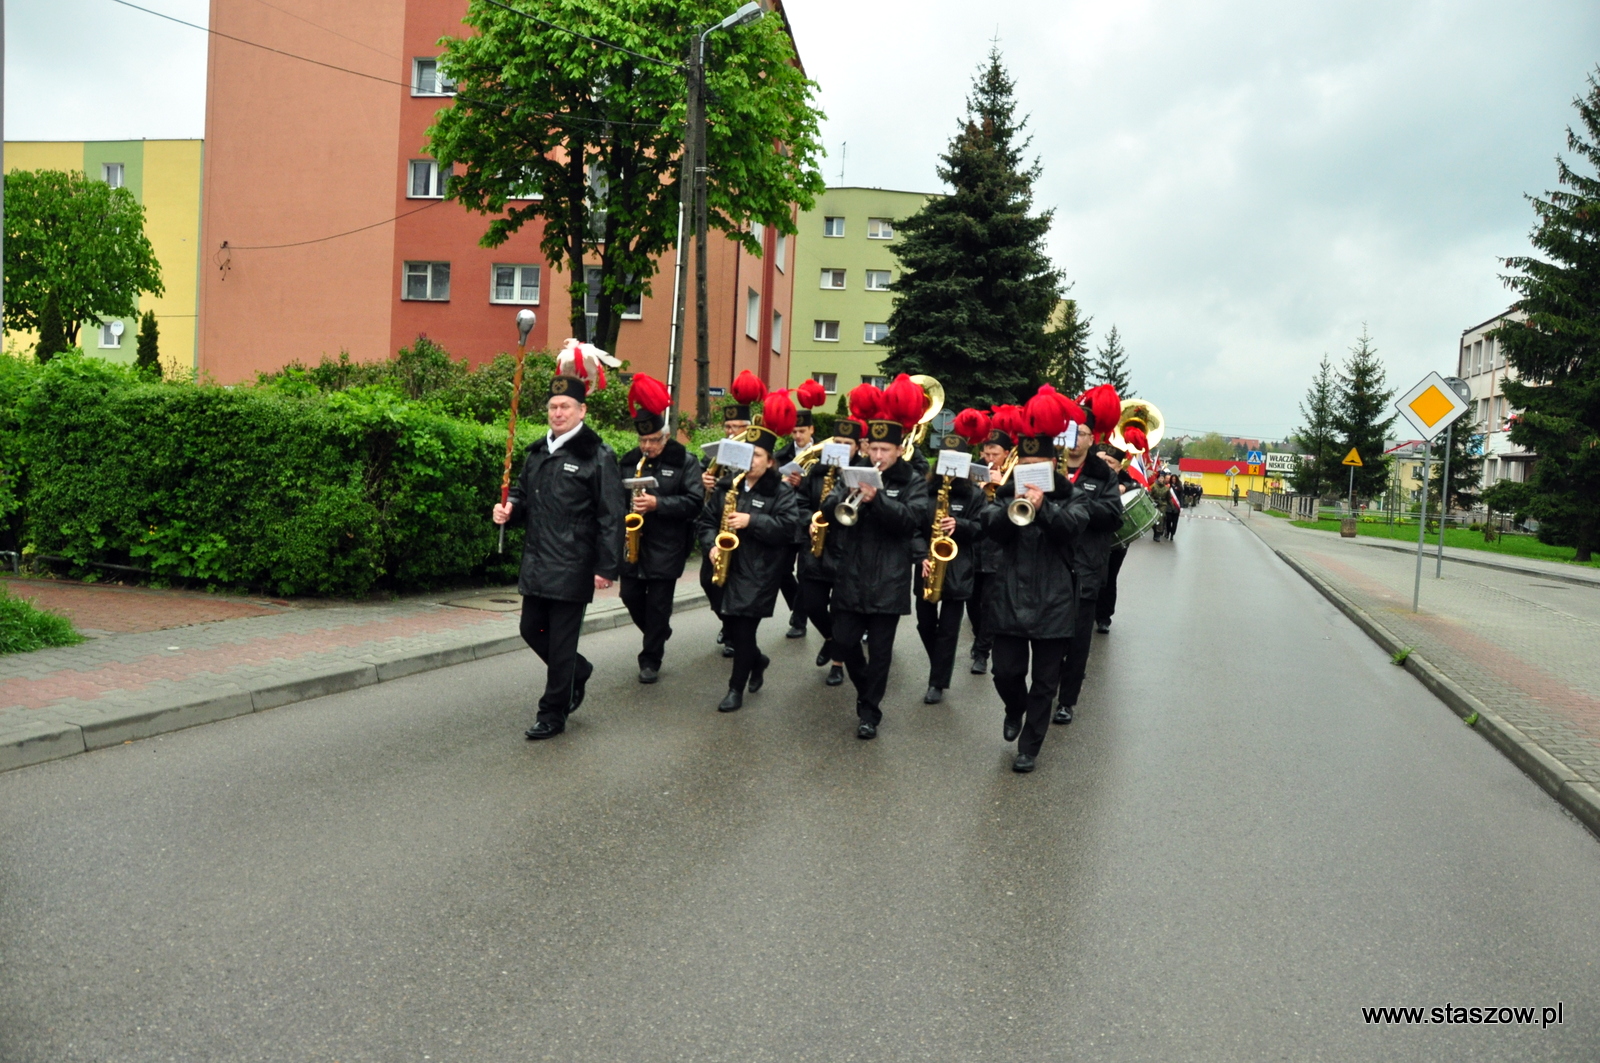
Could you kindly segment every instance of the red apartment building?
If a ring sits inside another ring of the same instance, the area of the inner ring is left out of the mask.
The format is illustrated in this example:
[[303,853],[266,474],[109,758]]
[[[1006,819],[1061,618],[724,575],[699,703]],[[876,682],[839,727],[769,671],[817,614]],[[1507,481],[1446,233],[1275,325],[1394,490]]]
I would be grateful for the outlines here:
[[[197,366],[220,383],[244,381],[298,359],[309,364],[345,349],[357,360],[385,359],[422,333],[475,365],[515,346],[514,316],[525,305],[539,314],[529,347],[558,347],[569,332],[568,278],[552,270],[539,249],[540,228],[532,223],[493,251],[477,245],[488,220],[439,197],[438,171],[427,156],[425,131],[450,96],[434,65],[441,36],[462,34],[466,0],[275,0],[211,0],[212,29],[316,62],[309,62],[212,34],[209,51]],[[711,387],[725,387],[740,370],[749,369],[777,388],[788,380],[794,246],[769,227],[760,235],[769,254],[757,258],[713,231],[708,256]],[[653,282],[654,291],[623,324],[615,353],[637,369],[664,378],[668,368],[674,261],[669,254]],[[692,409],[696,317],[691,290],[686,323],[684,398]]]

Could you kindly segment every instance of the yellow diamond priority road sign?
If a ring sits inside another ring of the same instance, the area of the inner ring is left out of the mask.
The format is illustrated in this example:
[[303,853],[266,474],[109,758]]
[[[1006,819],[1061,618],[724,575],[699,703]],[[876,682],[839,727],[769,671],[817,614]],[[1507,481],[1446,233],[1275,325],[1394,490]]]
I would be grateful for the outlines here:
[[1396,408],[1425,440],[1431,441],[1470,408],[1438,373],[1431,373],[1395,402]]

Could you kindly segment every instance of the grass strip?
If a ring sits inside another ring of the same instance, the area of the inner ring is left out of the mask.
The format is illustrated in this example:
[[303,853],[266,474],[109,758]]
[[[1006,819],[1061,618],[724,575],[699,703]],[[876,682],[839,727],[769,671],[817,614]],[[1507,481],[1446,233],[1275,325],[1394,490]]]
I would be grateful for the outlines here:
[[[1576,564],[1574,548],[1543,543],[1533,536],[1516,534],[1499,535],[1494,542],[1485,542],[1482,532],[1463,528],[1449,528],[1445,535],[1445,546],[1451,549],[1464,549],[1548,561]],[[1414,525],[1402,523],[1369,523],[1364,521],[1358,524],[1358,536],[1388,539],[1416,543],[1417,530]],[[1338,520],[1294,521],[1293,526],[1317,531],[1338,532],[1340,525]],[[1438,537],[1437,529],[1430,529],[1427,536],[1428,548],[1436,548]],[[1600,567],[1600,559],[1581,564],[1585,567]]]
[[14,596],[0,586],[0,655],[28,652],[43,648],[76,644],[85,640],[66,617],[39,608],[30,600]]

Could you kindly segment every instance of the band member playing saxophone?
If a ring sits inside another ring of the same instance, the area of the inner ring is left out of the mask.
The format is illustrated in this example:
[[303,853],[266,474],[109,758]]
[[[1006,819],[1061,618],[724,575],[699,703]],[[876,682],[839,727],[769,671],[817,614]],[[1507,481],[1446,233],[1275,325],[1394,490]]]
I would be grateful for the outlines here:
[[[843,649],[835,642],[831,603],[843,539],[837,528],[822,519],[821,505],[840,481],[838,467],[818,461],[802,476],[798,489],[802,514],[807,522],[807,547],[800,552],[799,577],[801,602],[806,615],[825,640],[815,662],[817,667],[830,666],[824,682],[830,686],[842,685],[844,680]],[[869,429],[863,421],[841,417],[835,421],[832,442],[850,448],[850,465],[860,467],[869,463],[859,448]]]
[[656,486],[624,491],[630,508],[628,537],[619,595],[644,639],[638,658],[640,683],[657,682],[666,644],[672,633],[670,624],[677,581],[682,576],[693,539],[693,524],[703,507],[704,494],[699,463],[677,440],[669,440],[663,415],[671,403],[666,385],[640,372],[635,374],[627,397],[639,445],[621,459],[620,466],[632,478],[655,478]]
[[[929,658],[929,679],[923,703],[938,704],[950,686],[962,618],[974,593],[978,554],[982,541],[978,515],[986,499],[983,490],[969,479],[934,475],[930,475],[928,489],[936,500],[930,532],[936,542],[941,536],[951,541],[957,553],[939,571],[933,547],[920,564],[919,592],[916,602],[917,631]],[[978,410],[963,410],[954,420],[953,430],[971,446],[979,446],[988,435],[988,416]]]
[[760,652],[756,637],[761,619],[772,615],[785,563],[792,559],[792,547],[802,519],[793,490],[779,478],[771,458],[791,426],[794,408],[784,393],[767,397],[766,424],[749,427],[744,436],[755,447],[749,470],[730,477],[709,496],[695,526],[711,575],[709,600],[722,623],[726,644],[734,650],[729,689],[717,710],[730,713],[742,708],[744,693],[760,691],[769,659]]
[[[736,377],[730,389],[735,402],[723,408],[723,427],[725,440],[743,440],[755,417],[766,394],[766,385],[750,371],[744,370]],[[703,490],[707,496],[733,478],[732,471],[719,469],[713,460],[707,463],[701,477]],[[704,552],[699,578],[702,589],[711,597],[711,568],[709,558]],[[733,649],[724,632],[719,631],[717,638],[723,657],[733,657]]]

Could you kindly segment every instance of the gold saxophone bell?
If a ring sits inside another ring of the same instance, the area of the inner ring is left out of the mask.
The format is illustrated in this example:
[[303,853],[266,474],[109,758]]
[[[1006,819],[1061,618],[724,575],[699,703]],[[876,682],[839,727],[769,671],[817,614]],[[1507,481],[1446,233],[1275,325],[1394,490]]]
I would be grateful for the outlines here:
[[713,563],[713,584],[720,587],[725,585],[729,576],[732,554],[740,545],[739,537],[729,526],[730,517],[736,512],[739,490],[745,475],[742,471],[734,477],[724,496],[724,506],[720,529],[713,542],[719,553]]
[[930,545],[930,553],[933,560],[947,564],[958,556],[959,548],[955,541],[947,536],[941,536],[934,539]]

